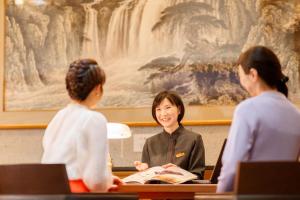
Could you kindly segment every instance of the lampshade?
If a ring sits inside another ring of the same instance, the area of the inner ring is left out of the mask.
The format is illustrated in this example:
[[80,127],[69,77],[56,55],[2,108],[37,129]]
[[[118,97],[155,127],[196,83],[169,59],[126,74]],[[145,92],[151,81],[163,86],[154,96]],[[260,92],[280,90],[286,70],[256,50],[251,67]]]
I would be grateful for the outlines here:
[[131,135],[131,131],[129,127],[127,125],[119,123],[113,123],[109,122],[108,124],[107,122],[107,129],[108,139],[118,139],[129,138]]

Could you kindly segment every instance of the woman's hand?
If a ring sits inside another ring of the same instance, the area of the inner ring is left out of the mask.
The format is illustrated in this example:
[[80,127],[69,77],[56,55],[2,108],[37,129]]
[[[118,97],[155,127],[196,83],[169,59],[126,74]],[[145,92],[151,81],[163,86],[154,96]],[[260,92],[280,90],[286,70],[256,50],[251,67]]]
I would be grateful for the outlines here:
[[113,178],[113,182],[112,186],[108,189],[109,192],[116,191],[119,189],[120,185],[123,185],[124,184],[122,180],[118,177],[113,175],[112,178]]
[[172,163],[169,163],[162,166],[162,167],[166,169],[170,167],[174,167],[178,166]]
[[139,171],[143,171],[149,168],[148,164],[147,163],[143,163],[139,161],[134,161],[134,164],[137,170]]

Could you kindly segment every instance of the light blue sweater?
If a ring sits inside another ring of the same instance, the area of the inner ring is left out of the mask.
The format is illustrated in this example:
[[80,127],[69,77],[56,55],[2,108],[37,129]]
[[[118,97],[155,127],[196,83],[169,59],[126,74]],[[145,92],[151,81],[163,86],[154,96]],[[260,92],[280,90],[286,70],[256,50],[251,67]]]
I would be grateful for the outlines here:
[[299,109],[294,106],[283,94],[275,91],[267,91],[269,92],[264,92],[258,96],[247,99],[238,105],[235,111],[227,142],[222,159],[223,166],[221,172],[217,188],[217,192],[221,192],[232,191],[237,165],[241,161],[265,161],[286,160],[296,161],[299,154],[300,146],[300,114]]

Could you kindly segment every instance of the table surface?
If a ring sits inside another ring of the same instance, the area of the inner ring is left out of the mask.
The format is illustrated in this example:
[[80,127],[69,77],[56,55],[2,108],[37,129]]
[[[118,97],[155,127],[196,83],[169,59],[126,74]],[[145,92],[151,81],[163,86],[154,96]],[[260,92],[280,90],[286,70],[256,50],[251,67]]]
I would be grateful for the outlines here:
[[300,200],[300,195],[243,195],[225,194],[209,194],[211,195],[205,194],[197,194],[196,192],[194,199],[197,200]]
[[123,184],[125,185],[121,185],[118,191],[119,192],[138,192],[136,193],[145,192],[184,192],[186,193],[191,192],[196,193],[194,192],[201,193],[215,193],[216,189],[216,184],[176,184],[178,185],[170,184]]

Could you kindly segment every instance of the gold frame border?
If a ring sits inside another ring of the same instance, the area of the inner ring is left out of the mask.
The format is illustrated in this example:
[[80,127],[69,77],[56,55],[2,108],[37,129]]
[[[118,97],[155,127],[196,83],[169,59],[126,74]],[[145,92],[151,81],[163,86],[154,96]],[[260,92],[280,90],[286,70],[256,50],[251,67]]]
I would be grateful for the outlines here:
[[[188,126],[228,126],[231,124],[231,120],[209,120],[205,121],[187,121],[182,123],[183,125]],[[47,126],[47,124],[4,124],[0,125],[0,130],[4,130],[21,129],[45,129]],[[125,122],[128,126],[135,127],[153,127],[158,126],[158,124],[154,122]]]
[[[0,0],[0,71],[0,129],[34,129],[45,128],[57,111],[55,110],[45,110],[23,111],[5,111],[4,108],[5,88],[4,65],[5,53],[4,49],[5,41],[5,16],[6,0]],[[184,119],[183,124],[195,126],[200,125],[229,125],[232,118],[234,106],[186,106],[186,113]],[[131,126],[156,126],[156,124],[152,118],[151,113],[151,108],[110,108],[96,109],[107,117],[108,121],[115,122],[121,122]]]
[[[5,53],[4,49],[5,41],[5,7],[7,0],[0,0],[0,129],[43,129],[47,127],[47,125],[54,115],[56,111],[5,111],[4,108],[5,87],[4,72],[4,65]],[[187,106],[187,110],[183,124],[189,126],[227,126],[231,124],[232,115],[233,115],[234,106],[217,106],[213,107],[205,106]],[[108,121],[122,122],[130,126],[144,127],[151,126],[158,126],[153,120],[151,114],[151,108],[136,108],[128,109],[124,108],[108,109],[98,109],[107,117]],[[293,103],[300,109],[300,103]]]

